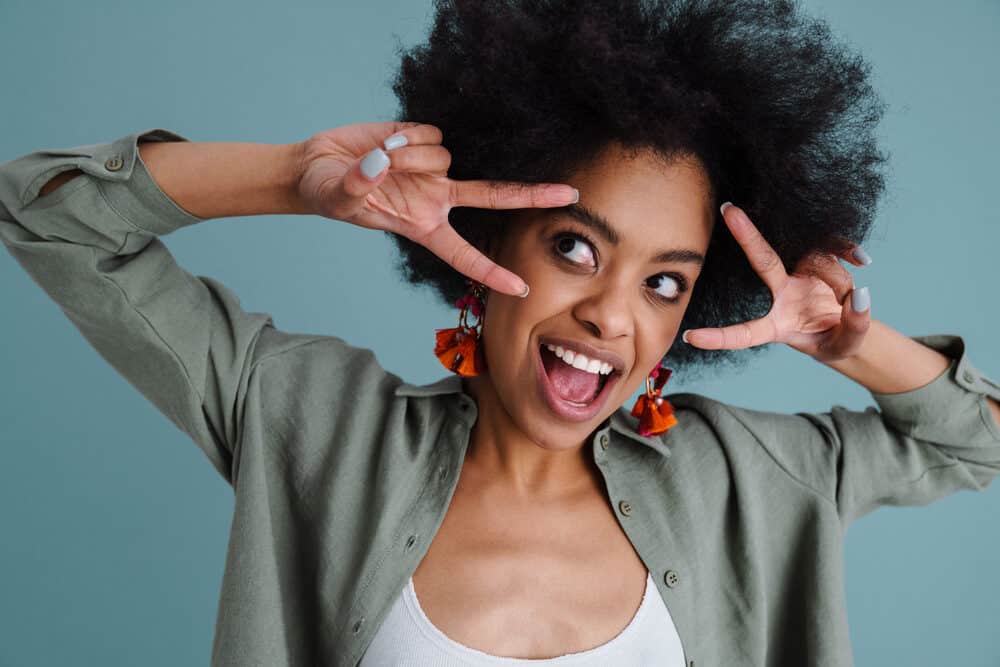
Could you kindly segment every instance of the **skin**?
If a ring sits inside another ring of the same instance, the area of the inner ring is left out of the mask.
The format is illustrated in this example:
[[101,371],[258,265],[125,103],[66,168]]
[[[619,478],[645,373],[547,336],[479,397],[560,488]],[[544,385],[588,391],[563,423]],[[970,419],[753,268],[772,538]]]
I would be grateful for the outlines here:
[[[494,260],[524,279],[532,288],[524,300],[497,292],[488,293],[482,337],[489,372],[466,380],[467,388],[477,399],[480,414],[470,440],[467,465],[515,495],[554,498],[592,488],[595,471],[583,445],[595,428],[633,394],[673,343],[702,265],[696,261],[656,261],[657,254],[679,248],[705,256],[714,218],[707,179],[697,160],[685,159],[666,164],[644,151],[634,155],[614,144],[592,162],[566,179],[582,192],[579,205],[605,218],[620,237],[615,245],[562,209],[527,211],[504,238]],[[618,354],[625,362],[623,373],[599,414],[584,422],[571,422],[550,410],[537,389],[535,363],[542,334],[581,341]],[[679,285],[670,277],[648,285],[648,280],[666,272],[683,274],[687,287],[676,304],[660,301],[657,292],[670,296]],[[584,234],[594,242],[592,248],[579,239],[568,254],[558,252],[558,234],[568,231]]]

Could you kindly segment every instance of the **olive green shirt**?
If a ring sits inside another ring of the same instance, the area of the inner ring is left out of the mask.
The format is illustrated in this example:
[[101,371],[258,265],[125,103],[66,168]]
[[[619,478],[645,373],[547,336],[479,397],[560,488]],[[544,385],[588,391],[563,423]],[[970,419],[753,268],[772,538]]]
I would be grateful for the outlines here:
[[[137,140],[183,141],[179,135],[158,128],[106,143],[39,151],[0,165],[0,240],[106,361],[193,440],[235,492],[235,504],[212,652],[212,666],[355,666],[435,537],[455,489],[478,408],[455,375],[426,386],[412,386],[381,367],[372,353],[335,337],[281,331],[268,314],[243,311],[236,295],[215,279],[185,272],[158,237],[203,220],[184,211],[160,190],[137,155]],[[775,666],[845,666],[853,664],[845,602],[843,540],[848,524],[881,505],[924,505],[960,489],[983,490],[1000,472],[1000,432],[983,397],[1000,398],[1000,388],[971,364],[960,336],[939,335],[914,338],[954,359],[949,369],[924,387],[898,394],[872,394],[878,406],[855,412],[839,406],[820,414],[779,414],[741,408],[688,392],[669,395],[680,424],[662,436],[643,438],[632,431],[632,418],[621,408],[584,445],[605,480],[608,500],[624,532],[651,573],[677,627],[688,667]],[[42,198],[38,190],[56,174],[77,167],[85,172]]]

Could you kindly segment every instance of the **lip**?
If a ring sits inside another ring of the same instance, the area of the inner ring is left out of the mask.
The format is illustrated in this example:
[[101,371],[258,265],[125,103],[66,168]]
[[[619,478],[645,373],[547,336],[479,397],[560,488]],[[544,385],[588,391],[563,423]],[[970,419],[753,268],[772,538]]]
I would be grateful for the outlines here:
[[545,339],[535,346],[536,372],[538,390],[546,405],[558,416],[568,421],[583,422],[593,419],[603,408],[622,374],[618,368],[611,373],[600,392],[591,403],[585,406],[577,406],[563,399],[555,393],[554,389],[548,379],[541,357],[541,346],[547,344],[559,344],[577,349],[589,356],[588,352],[592,351],[596,353],[594,358],[602,358],[599,352],[588,346],[568,341],[557,343],[555,339]]

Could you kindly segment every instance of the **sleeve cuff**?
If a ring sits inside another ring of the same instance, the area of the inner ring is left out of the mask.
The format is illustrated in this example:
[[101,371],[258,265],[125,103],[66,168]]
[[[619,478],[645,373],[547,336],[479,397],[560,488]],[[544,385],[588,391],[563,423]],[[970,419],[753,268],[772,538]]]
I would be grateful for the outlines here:
[[1000,402],[1000,385],[977,369],[969,360],[964,340],[958,335],[930,335],[911,337],[916,341],[940,352],[953,360],[949,368],[927,385],[905,392],[889,394],[870,392],[886,418],[896,428],[913,436],[934,441],[946,435],[954,439],[956,424],[964,424],[962,436],[971,442],[1000,441],[1000,429],[993,417],[985,397],[989,396]]
[[[139,141],[189,141],[182,136],[164,129],[157,128],[131,134],[108,144],[99,147],[89,164],[94,171],[89,172],[108,181],[102,184],[102,190],[110,205],[125,219],[139,228],[158,235],[165,235],[179,228],[201,222],[205,220],[186,211],[164,193],[153,179],[142,160],[137,147]],[[81,169],[87,170],[86,166],[81,165]]]
[[164,193],[153,179],[139,156],[138,141],[189,141],[184,137],[160,127],[132,133],[111,142],[39,151],[25,158],[31,162],[25,165],[31,172],[20,195],[20,202],[25,208],[36,200],[43,185],[60,172],[78,168],[95,179],[102,195],[108,205],[126,221],[140,229],[158,235],[167,234],[179,228],[205,220],[186,211]]

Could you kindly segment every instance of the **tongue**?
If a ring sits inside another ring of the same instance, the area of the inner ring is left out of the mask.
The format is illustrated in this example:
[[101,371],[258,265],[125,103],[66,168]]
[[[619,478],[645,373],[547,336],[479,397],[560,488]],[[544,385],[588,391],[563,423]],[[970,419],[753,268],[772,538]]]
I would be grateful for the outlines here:
[[543,362],[547,376],[557,395],[566,400],[578,403],[589,403],[595,395],[598,387],[598,375],[574,368],[543,348]]

